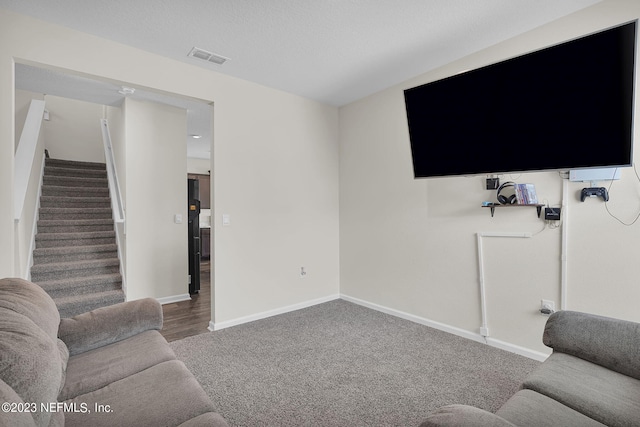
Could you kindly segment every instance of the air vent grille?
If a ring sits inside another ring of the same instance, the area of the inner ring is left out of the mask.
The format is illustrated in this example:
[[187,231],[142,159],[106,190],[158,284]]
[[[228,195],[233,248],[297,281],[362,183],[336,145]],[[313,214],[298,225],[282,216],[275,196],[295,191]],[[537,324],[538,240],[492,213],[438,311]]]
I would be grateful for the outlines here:
[[224,57],[205,50],[195,47],[189,52],[188,56],[203,60],[217,64],[221,65],[225,63],[229,58]]

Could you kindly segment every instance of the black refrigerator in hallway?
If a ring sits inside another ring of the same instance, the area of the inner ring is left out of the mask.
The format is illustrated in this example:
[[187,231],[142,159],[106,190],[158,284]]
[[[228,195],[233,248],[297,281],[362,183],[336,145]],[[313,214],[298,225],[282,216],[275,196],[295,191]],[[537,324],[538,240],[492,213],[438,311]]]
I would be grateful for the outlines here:
[[200,212],[199,181],[195,179],[188,179],[188,220],[189,274],[190,278],[189,283],[189,292],[191,295],[199,293],[200,288],[200,272],[201,250],[199,216]]

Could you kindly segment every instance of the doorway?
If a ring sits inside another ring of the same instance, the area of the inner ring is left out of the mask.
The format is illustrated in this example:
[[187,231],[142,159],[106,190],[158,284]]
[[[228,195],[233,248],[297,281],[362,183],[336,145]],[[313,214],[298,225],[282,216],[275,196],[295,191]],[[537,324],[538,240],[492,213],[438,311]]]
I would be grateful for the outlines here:
[[[211,210],[211,177],[210,172],[212,168],[210,156],[213,136],[213,104],[209,101],[143,88],[137,88],[134,93],[123,94],[124,86],[132,86],[125,82],[117,82],[45,65],[30,65],[15,63],[15,88],[19,90],[52,95],[116,107],[121,105],[124,96],[139,100],[171,105],[187,110],[187,145],[188,164],[191,156],[203,164],[203,171],[195,171],[208,183],[203,185],[206,196],[207,209]],[[204,246],[207,258],[202,264],[203,277],[200,296],[199,294],[200,310],[192,300],[180,301],[187,304],[188,308],[195,309],[191,314],[202,324],[205,332],[212,317],[213,288],[211,270],[211,234],[209,229],[206,237],[208,241]],[[175,301],[177,296],[183,298],[184,294],[166,297]],[[171,212],[172,217],[176,214],[181,212]],[[207,289],[205,293],[205,280]]]

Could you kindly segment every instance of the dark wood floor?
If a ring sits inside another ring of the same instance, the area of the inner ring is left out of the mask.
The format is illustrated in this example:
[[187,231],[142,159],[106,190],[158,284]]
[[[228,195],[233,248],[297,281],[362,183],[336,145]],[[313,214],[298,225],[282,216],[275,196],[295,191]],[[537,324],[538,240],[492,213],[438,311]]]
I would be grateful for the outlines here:
[[161,333],[167,341],[175,341],[186,337],[203,333],[210,332],[207,328],[211,319],[211,287],[210,285],[211,269],[209,260],[204,260],[201,264],[201,288],[199,294],[192,296],[190,300],[163,305],[163,311],[164,321]]

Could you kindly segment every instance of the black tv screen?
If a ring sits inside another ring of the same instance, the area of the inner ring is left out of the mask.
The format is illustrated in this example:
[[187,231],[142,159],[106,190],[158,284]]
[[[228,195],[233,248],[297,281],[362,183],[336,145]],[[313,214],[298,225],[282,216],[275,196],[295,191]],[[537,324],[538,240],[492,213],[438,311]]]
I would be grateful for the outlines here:
[[558,170],[594,167],[619,167],[632,165],[632,139],[636,38],[636,21],[623,25],[404,91],[415,178],[531,171]]

